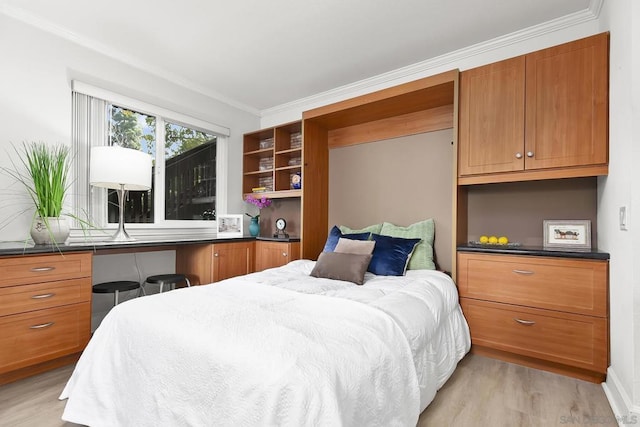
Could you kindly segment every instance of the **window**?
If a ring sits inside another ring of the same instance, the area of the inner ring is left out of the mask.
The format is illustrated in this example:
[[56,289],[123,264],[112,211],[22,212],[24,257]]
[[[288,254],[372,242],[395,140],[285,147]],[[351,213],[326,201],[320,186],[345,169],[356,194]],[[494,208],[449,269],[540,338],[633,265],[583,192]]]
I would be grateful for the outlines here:
[[115,145],[145,152],[153,156],[152,188],[148,191],[131,191],[127,194],[124,213],[128,231],[137,229],[146,234],[155,234],[149,230],[160,228],[165,233],[169,228],[184,229],[205,227],[215,229],[215,213],[227,204],[222,191],[226,180],[224,163],[226,134],[229,130],[176,113],[113,94],[106,94],[111,101],[83,94],[75,90],[78,83],[74,81],[73,128],[74,148],[78,154],[78,166],[76,170],[76,213],[82,217],[82,212],[86,212],[93,223],[104,228],[114,228],[118,222],[118,201],[116,191],[97,188],[88,188],[88,158],[91,146],[104,145]]

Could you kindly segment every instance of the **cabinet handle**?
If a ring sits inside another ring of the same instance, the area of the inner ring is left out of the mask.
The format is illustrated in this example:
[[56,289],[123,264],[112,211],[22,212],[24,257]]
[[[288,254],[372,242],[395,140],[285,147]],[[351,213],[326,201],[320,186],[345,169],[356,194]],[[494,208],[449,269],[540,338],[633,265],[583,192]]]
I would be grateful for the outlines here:
[[529,151],[525,154],[527,154],[527,157],[531,158],[534,157],[534,153],[531,151]]
[[287,253],[286,252],[282,252],[282,256],[285,257],[287,256]]
[[44,272],[51,271],[55,270],[55,267],[48,266],[50,267],[34,267],[29,270],[32,272]]
[[517,159],[521,159],[523,157],[521,153],[519,152],[518,151],[515,155],[515,156]]
[[527,326],[530,326],[535,325],[536,321],[524,320],[518,318],[514,318],[513,320],[520,324]]
[[218,253],[214,253],[214,257],[219,257],[219,254]]
[[515,269],[511,271],[515,272],[513,273],[524,275],[532,275],[536,273],[534,271],[524,270]]
[[55,293],[49,293],[47,294],[34,295],[30,297],[33,299],[41,299],[48,298],[52,297],[56,295]]
[[56,323],[54,322],[47,322],[49,323],[45,323],[37,325],[30,326],[30,329],[41,329],[49,327],[54,325]]

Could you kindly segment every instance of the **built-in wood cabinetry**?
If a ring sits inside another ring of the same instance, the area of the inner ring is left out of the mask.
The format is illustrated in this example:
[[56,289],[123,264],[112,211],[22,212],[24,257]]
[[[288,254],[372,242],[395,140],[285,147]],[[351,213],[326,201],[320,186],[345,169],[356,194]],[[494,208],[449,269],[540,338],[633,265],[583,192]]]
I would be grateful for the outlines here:
[[261,241],[256,241],[255,246],[255,271],[261,271],[265,269],[282,266],[292,261],[300,258],[300,242]]
[[179,246],[176,250],[176,272],[188,275],[192,285],[202,285],[253,272],[254,260],[254,241],[242,241],[240,242],[230,242],[196,245],[189,245]]
[[301,122],[297,121],[279,126],[265,129],[243,135],[243,195],[253,194],[253,188],[265,187],[265,191],[254,195],[272,198],[295,197],[300,197],[301,193],[300,188],[292,188],[292,175],[298,174],[302,176],[302,129]]
[[90,253],[71,253],[0,258],[0,326],[0,384],[2,384],[73,362],[89,341],[91,329],[91,308],[92,262]]
[[[457,149],[456,121],[458,76],[458,70],[443,73],[303,112],[303,138],[304,142],[303,167],[301,257],[315,260],[322,251],[328,233],[329,175],[329,150],[349,146],[439,130],[453,128],[453,150]],[[454,210],[456,201],[452,194]],[[442,253],[442,257],[454,256]],[[393,217],[382,220],[393,221]]]
[[459,252],[457,283],[464,315],[469,324],[474,352],[595,382],[604,381],[608,364],[608,260],[562,258],[542,256],[517,256],[513,255]]
[[608,32],[462,72],[460,77],[459,132],[459,184],[468,184],[605,175],[608,171]]

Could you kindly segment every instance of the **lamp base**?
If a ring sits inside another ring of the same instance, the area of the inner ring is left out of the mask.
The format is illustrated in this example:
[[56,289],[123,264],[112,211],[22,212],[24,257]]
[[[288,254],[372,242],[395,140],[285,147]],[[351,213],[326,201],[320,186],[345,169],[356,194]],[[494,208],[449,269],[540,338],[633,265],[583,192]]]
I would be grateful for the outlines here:
[[118,229],[114,235],[110,239],[110,241],[117,242],[126,242],[135,241],[136,239],[130,236],[126,231],[124,227],[124,201],[127,191],[124,184],[121,184],[119,189],[116,190],[118,195],[119,207],[119,222]]
[[129,236],[129,235],[124,229],[124,228],[120,229],[120,227],[115,234],[109,239],[109,241],[116,242],[128,242],[135,241],[137,240],[133,237]]

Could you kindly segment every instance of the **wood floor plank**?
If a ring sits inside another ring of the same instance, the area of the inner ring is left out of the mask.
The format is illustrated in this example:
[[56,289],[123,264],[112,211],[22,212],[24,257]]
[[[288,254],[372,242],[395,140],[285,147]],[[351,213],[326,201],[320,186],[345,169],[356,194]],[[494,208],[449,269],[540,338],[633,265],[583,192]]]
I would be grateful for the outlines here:
[[[617,426],[614,415],[600,385],[475,355],[467,355],[460,363],[452,376],[439,392],[433,402],[420,416],[418,427],[445,426],[539,427],[560,426]],[[73,427],[78,425],[64,422],[60,419],[66,402],[57,399],[73,370],[71,365],[0,387],[0,427]]]

